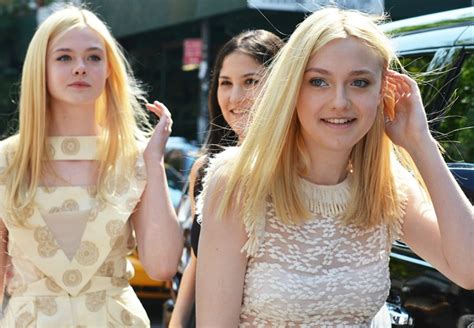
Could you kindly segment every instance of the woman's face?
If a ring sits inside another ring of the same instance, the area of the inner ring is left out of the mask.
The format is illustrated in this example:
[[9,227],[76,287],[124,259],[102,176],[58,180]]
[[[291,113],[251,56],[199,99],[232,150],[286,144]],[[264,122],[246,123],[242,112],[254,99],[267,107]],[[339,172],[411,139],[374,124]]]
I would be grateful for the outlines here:
[[225,120],[236,133],[241,142],[245,134],[245,130],[248,123],[249,111],[261,87],[261,81],[263,77],[262,66],[252,56],[236,51],[234,51],[224,58],[218,80],[217,99]]
[[106,80],[108,76],[108,66],[104,42],[94,31],[87,27],[81,28],[78,27],[70,30],[58,36],[50,41],[47,52],[47,85],[52,107],[56,105],[64,106],[65,105],[74,106],[93,105],[104,89]]
[[343,151],[349,154],[355,144],[360,141],[373,125],[376,115],[381,95],[382,73],[382,61],[380,56],[373,50],[354,37],[333,40],[324,46],[311,57],[305,70],[296,106],[303,139],[310,152],[317,151]]

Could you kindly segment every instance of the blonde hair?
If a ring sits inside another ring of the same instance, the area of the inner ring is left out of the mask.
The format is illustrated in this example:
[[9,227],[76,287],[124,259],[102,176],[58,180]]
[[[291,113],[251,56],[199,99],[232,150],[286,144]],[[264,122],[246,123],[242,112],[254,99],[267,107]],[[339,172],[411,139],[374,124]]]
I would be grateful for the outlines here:
[[[278,55],[271,68],[264,90],[255,105],[254,118],[236,160],[228,174],[228,180],[219,213],[223,215],[234,199],[239,199],[246,227],[256,226],[258,220],[263,220],[262,215],[267,197],[270,195],[278,218],[286,223],[297,223],[307,221],[311,215],[305,203],[298,177],[305,174],[309,168],[309,157],[300,133],[300,127],[295,108],[304,72],[309,59],[320,49],[334,39],[355,37],[379,54],[385,71],[397,60],[388,39],[375,24],[380,20],[358,12],[333,8],[327,8],[317,11],[308,17],[299,25]],[[366,227],[371,227],[382,222],[392,223],[401,216],[401,207],[392,166],[396,147],[385,134],[384,127],[383,102],[381,103],[373,125],[369,131],[354,147],[350,156],[353,173],[353,182],[351,186],[351,199],[342,222],[346,224],[350,223]],[[398,149],[397,156],[402,157],[402,162],[416,171],[406,152]]]
[[[88,27],[99,35],[104,41],[109,73],[103,92],[96,101],[95,108],[97,122],[102,129],[98,184],[98,198],[105,199],[104,182],[107,174],[119,166],[130,170],[138,152],[137,140],[144,140],[149,128],[146,116],[139,101],[143,100],[143,93],[138,86],[122,50],[105,25],[97,16],[88,10],[72,6],[68,6],[51,15],[39,26],[29,45],[23,66],[19,107],[19,132],[14,138],[14,154],[1,178],[6,188],[5,206],[11,220],[20,225],[26,224],[23,213],[30,211],[42,175],[47,167],[46,160],[50,158],[46,148],[48,125],[48,96],[46,78],[46,66],[48,46],[51,40],[72,29],[79,27]],[[138,127],[138,123],[145,128],[143,133]]]

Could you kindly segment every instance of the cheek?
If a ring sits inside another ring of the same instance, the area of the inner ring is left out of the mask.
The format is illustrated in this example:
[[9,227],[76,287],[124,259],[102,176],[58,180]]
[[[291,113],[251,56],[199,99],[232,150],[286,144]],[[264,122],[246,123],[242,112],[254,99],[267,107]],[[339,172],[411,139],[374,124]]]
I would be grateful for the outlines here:
[[219,106],[223,112],[227,111],[227,103],[226,98],[227,100],[226,91],[220,88],[218,88],[217,93],[217,101],[219,105]]
[[90,68],[90,75],[98,80],[106,80],[109,74],[108,75],[108,70],[106,66],[105,65],[103,66],[99,66]]

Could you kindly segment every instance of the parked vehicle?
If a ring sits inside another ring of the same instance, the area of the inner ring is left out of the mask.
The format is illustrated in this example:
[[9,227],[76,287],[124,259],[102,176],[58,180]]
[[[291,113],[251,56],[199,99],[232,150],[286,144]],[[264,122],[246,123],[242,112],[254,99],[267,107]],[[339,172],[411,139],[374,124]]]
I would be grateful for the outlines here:
[[[436,136],[446,150],[446,161],[474,162],[474,110],[472,81],[474,76],[474,12],[472,7],[388,23],[383,27],[385,31],[393,35],[393,41],[402,63],[408,71],[419,74],[418,79],[428,116],[431,120],[431,126]],[[392,316],[393,327],[460,327],[474,327],[474,291],[466,290],[458,286],[436,270],[428,263],[413,253],[406,244],[398,241],[393,244],[390,264],[392,288],[387,303]],[[474,164],[455,163],[448,166],[472,204],[474,200]]]
[[[185,188],[190,170],[198,152],[198,148],[183,138],[179,137],[170,137],[166,147],[165,162],[165,166],[170,196],[174,207],[177,211],[183,198],[183,192]],[[133,287],[135,291],[140,298],[153,298],[165,300],[170,297],[171,285],[171,281],[157,281],[150,278],[146,273],[138,258],[138,254],[135,250],[128,258],[134,266],[135,274],[130,283]]]

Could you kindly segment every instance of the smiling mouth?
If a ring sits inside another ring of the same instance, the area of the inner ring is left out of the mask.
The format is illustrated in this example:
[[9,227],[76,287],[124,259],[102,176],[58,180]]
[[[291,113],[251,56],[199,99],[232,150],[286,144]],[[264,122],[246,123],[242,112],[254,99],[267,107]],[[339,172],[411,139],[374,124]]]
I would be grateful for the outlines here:
[[248,109],[231,109],[230,112],[235,115],[242,115],[248,113]]
[[357,119],[353,118],[327,118],[325,119],[321,119],[323,122],[338,125],[342,125],[351,123],[355,121]]

